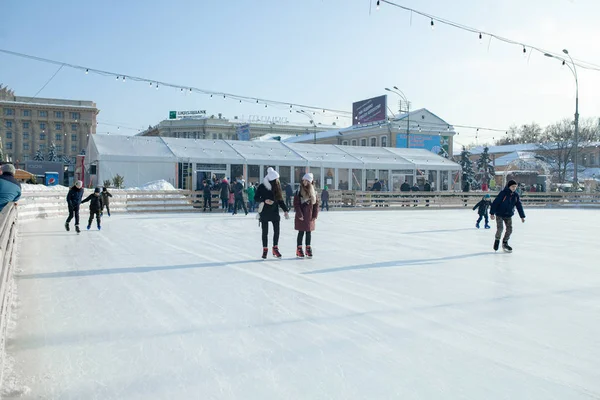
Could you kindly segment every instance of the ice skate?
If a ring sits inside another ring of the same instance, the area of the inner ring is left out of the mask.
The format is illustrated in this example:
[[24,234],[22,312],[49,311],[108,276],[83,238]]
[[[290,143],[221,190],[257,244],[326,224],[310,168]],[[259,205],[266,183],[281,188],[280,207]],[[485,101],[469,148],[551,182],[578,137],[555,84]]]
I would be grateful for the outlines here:
[[90,230],[91,226],[92,225],[89,225],[85,228],[88,230]]
[[268,258],[267,257],[268,252],[268,248],[264,246],[261,258],[264,259]]
[[305,257],[302,246],[298,246],[297,249],[296,254],[297,258],[305,258]]
[[494,250],[497,251],[499,247],[499,242],[501,242],[497,239],[496,239],[493,246]]
[[490,229],[491,228],[490,225],[486,223],[485,225],[485,229]]
[[306,250],[305,252],[306,258],[311,259],[313,256],[312,250],[311,246],[306,246]]
[[278,246],[273,246],[272,250],[273,256],[279,259],[283,258],[282,257],[281,253],[279,251]]
[[476,224],[476,228],[479,229],[480,229],[480,224],[478,221]]
[[512,253],[512,247],[508,245],[508,242],[503,242],[502,247],[503,250],[508,253]]
[[70,231],[69,223],[67,222],[66,221],[65,226],[66,231]]
[[80,233],[81,232],[79,226],[80,225],[75,225],[75,229],[77,233]]

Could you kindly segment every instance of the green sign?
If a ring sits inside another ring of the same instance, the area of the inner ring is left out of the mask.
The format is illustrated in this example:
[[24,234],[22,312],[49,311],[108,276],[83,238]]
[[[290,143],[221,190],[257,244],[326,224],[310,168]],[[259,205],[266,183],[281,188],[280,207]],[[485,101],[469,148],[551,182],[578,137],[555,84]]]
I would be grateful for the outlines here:
[[176,119],[177,117],[177,111],[169,111],[169,119]]

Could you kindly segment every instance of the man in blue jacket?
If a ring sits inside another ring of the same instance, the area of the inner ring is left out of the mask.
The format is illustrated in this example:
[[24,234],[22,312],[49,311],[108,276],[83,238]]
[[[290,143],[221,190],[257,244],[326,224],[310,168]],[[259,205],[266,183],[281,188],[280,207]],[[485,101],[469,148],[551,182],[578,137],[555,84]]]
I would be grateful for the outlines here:
[[503,250],[507,252],[512,252],[512,247],[508,245],[508,241],[510,238],[512,231],[512,217],[514,213],[515,206],[523,223],[525,222],[525,215],[519,195],[515,192],[517,188],[517,184],[514,180],[510,180],[507,185],[498,195],[491,206],[490,213],[492,221],[497,215],[497,228],[494,245],[494,250],[497,251],[499,247],[499,243],[504,229],[504,225],[506,225],[506,232],[502,241]]
[[65,223],[65,228],[68,232],[70,229],[69,225],[74,216],[75,219],[75,228],[77,233],[81,232],[80,231],[79,224],[79,214],[80,206],[84,192],[83,185],[82,181],[78,180],[73,187],[71,187],[67,195],[67,199],[69,215]]
[[20,199],[21,195],[21,187],[20,183],[16,180],[14,176],[15,172],[15,167],[11,164],[5,164],[1,166],[2,174],[0,177],[0,211],[10,202],[16,202]]

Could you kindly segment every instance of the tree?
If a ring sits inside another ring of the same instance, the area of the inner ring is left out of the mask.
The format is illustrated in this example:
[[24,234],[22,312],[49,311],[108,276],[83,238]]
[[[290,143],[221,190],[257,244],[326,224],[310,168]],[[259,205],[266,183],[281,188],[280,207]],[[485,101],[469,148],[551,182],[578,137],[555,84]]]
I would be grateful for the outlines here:
[[477,169],[480,183],[489,185],[490,181],[495,175],[495,170],[489,155],[489,148],[486,146],[481,154],[479,159],[477,161]]
[[520,127],[514,126],[516,125],[511,126],[505,136],[500,139],[496,140],[496,145],[524,144],[529,143],[538,143],[543,136],[543,128],[538,124],[534,122],[530,124],[525,124]]
[[471,159],[470,158],[471,154],[464,146],[460,156],[460,164],[462,168],[462,176],[463,186],[468,184],[470,188],[473,183],[475,173],[474,173]]
[[115,188],[120,189],[124,187],[124,177],[118,174],[114,177],[113,178],[112,183]]
[[56,162],[60,161],[60,159],[56,151],[56,145],[52,142],[49,147],[48,152],[47,160],[51,162]]
[[41,149],[42,148],[38,149],[35,156],[34,155],[34,160],[37,161],[44,161],[45,159]]
[[103,187],[108,188],[112,185],[110,184],[112,184],[110,179],[108,179],[103,181]]

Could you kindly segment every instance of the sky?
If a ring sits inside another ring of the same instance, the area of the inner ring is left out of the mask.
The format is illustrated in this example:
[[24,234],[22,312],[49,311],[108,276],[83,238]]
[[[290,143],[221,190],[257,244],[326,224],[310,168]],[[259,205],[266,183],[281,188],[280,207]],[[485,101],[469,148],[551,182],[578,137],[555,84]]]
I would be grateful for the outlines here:
[[[427,19],[384,3],[376,10],[376,0],[230,1],[107,1],[99,2],[2,0],[3,22],[0,26],[0,48],[88,67],[215,91],[350,111],[353,102],[387,93],[384,87],[398,86],[412,103],[412,109],[426,108],[449,123],[507,130],[510,126],[536,122],[544,126],[575,114],[575,82],[571,72],[558,61],[536,53],[524,57],[522,47],[493,40],[437,23],[433,31]],[[517,0],[491,1],[397,0],[399,4],[558,53],[566,47],[574,58],[600,65],[600,49],[594,41],[600,34],[597,17],[600,13],[598,0]],[[178,89],[150,89],[147,83],[116,81],[115,76],[101,76],[63,67],[37,96],[95,101],[100,111],[98,133],[133,134],[168,117],[169,110],[202,110],[229,118],[253,115],[287,117],[291,123],[308,123],[309,118],[289,111],[289,107],[278,108],[197,94],[182,95]],[[57,71],[57,66],[0,53],[0,81],[22,96],[34,96]],[[578,68],[581,118],[600,117],[600,72]],[[475,143],[475,130],[457,127],[459,144]],[[480,130],[478,143],[490,142],[503,133]],[[315,122],[327,125],[337,120],[333,116],[315,115]],[[388,103],[395,112],[398,97],[390,93]],[[340,125],[350,125],[350,119],[336,121]]]

